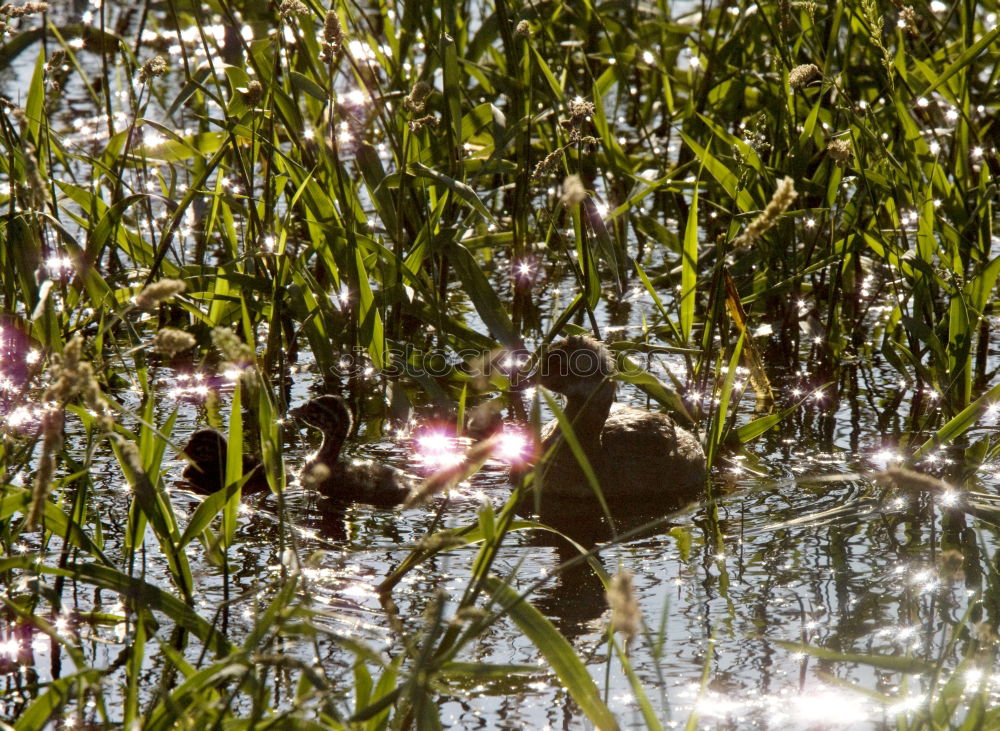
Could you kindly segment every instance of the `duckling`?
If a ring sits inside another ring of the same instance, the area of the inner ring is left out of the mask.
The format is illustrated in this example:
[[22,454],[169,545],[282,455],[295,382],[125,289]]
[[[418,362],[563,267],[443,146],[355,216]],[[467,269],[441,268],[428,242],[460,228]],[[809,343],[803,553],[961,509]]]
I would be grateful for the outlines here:
[[[208,428],[195,431],[181,450],[191,460],[182,473],[184,487],[201,494],[211,494],[225,487],[225,474],[228,447],[226,437],[217,430]],[[242,487],[243,496],[259,493],[269,489],[262,463],[247,455],[243,455],[243,473],[248,476]]]
[[[680,505],[705,485],[706,458],[701,444],[691,433],[678,426],[670,416],[615,403],[616,386],[612,378],[616,371],[613,359],[603,344],[587,336],[572,336],[554,343],[542,357],[537,380],[541,385],[566,397],[564,412],[609,504],[621,504],[641,498]],[[593,491],[573,452],[562,436],[557,421],[553,420],[544,428],[541,455],[554,447],[554,451],[540,467],[543,494],[556,498],[594,499]]]
[[329,499],[340,502],[360,502],[379,507],[390,507],[404,503],[414,487],[414,482],[403,473],[389,466],[368,460],[345,461],[340,459],[341,449],[353,425],[351,413],[345,401],[337,395],[323,395],[289,411],[289,415],[322,432],[322,441],[318,450],[305,464],[301,473],[303,483],[315,489]]

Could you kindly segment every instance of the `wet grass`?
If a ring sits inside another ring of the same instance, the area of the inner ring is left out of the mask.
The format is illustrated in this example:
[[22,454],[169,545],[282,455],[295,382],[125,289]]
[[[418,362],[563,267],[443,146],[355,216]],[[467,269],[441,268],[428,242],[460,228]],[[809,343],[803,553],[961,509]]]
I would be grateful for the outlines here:
[[[990,346],[992,309],[1000,262],[996,249],[998,27],[995,2],[710,4],[406,3],[328,8],[291,1],[281,5],[167,2],[135,11],[102,4],[79,17],[2,9],[5,98],[0,116],[0,282],[4,359],[0,511],[3,665],[12,694],[2,714],[18,728],[40,728],[52,720],[149,727],[279,726],[377,728],[440,727],[439,699],[468,683],[538,674],[535,667],[473,661],[471,647],[498,622],[511,621],[529,638],[589,721],[604,729],[619,724],[582,654],[528,600],[532,592],[493,570],[509,532],[545,529],[514,511],[530,477],[501,508],[483,507],[474,525],[430,531],[380,586],[385,621],[396,639],[388,653],[329,627],[309,595],[304,550],[285,513],[285,413],[303,360],[315,382],[387,417],[429,405],[452,418],[498,392],[513,412],[538,418],[545,394],[524,405],[508,370],[471,357],[434,375],[415,369],[421,352],[488,353],[497,363],[567,332],[589,331],[614,343],[623,379],[700,432],[718,475],[745,444],[800,417],[810,403],[849,404],[872,364],[887,364],[900,383],[872,407],[886,439],[911,466],[935,471],[957,487],[998,453],[998,440],[981,423],[1000,393]],[[839,652],[804,641],[797,652],[931,679],[925,702],[892,717],[899,728],[990,728],[999,715],[985,685],[969,692],[963,674],[992,660],[998,617],[971,603],[938,658]],[[274,494],[282,569],[249,633],[230,633],[227,604],[211,617],[195,611],[200,582],[190,566],[193,551],[227,578],[239,517],[243,450],[260,455]],[[229,435],[226,488],[183,517],[170,500],[163,461],[188,437],[175,431],[176,410],[162,411],[151,373],[176,358],[193,358],[225,397],[207,409]],[[644,726],[660,727],[659,696],[630,667],[629,642],[664,648],[661,618],[628,621],[628,597],[615,595],[606,655],[628,677]],[[462,595],[429,597],[423,617],[399,617],[392,594],[408,572],[460,547],[472,550]],[[100,454],[112,454],[128,490],[126,525],[108,537],[93,473]],[[896,489],[931,497],[944,487],[896,472],[870,487],[872,501],[889,501]],[[118,633],[125,649],[106,666],[83,654],[80,630]],[[283,649],[334,643],[355,660],[348,674]],[[641,331],[620,339],[614,312],[639,296],[649,307]],[[995,498],[963,492],[958,513],[996,527]],[[708,485],[706,542],[725,542]],[[442,491],[483,464],[482,450],[462,470],[434,477]],[[590,561],[610,589],[597,549],[582,545],[575,562]],[[997,564],[985,556],[984,593],[996,592]],[[549,289],[566,280],[576,287],[551,310]],[[938,548],[970,564],[967,542]],[[41,637],[53,668],[34,668]],[[951,466],[927,460],[954,446]],[[817,430],[833,434],[832,406]]]

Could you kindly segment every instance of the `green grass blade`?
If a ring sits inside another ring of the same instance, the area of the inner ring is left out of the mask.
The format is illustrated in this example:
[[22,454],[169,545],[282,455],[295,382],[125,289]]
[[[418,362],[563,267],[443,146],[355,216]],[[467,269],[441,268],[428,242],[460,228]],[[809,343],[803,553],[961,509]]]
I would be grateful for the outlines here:
[[584,713],[598,729],[610,730],[619,728],[617,721],[602,699],[599,690],[584,665],[569,643],[543,615],[508,585],[497,577],[488,577],[487,584],[495,601],[505,608],[513,620],[538,649]]

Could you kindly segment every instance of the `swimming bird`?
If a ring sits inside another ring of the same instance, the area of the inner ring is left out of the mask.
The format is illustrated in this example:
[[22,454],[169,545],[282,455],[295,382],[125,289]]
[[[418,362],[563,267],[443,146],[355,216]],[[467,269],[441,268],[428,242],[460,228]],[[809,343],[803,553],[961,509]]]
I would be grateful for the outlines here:
[[412,479],[400,471],[389,466],[369,460],[341,460],[341,450],[353,424],[351,413],[344,399],[335,395],[323,395],[289,411],[289,415],[320,431],[323,439],[319,448],[307,461],[300,474],[303,484],[316,490],[329,499],[340,502],[360,502],[379,507],[395,506],[404,503],[415,485]]
[[[566,397],[564,413],[600,485],[604,497],[610,505],[632,503],[639,499],[649,506],[682,504],[704,486],[706,474],[706,456],[696,437],[676,424],[670,416],[615,403],[616,384],[613,379],[616,369],[611,355],[603,344],[587,336],[572,336],[557,342],[545,351],[540,361],[537,382]],[[557,421],[553,420],[543,429],[541,455],[553,451],[537,468],[542,484],[542,494],[548,497],[594,500],[594,493],[576,457],[560,431]]]
[[[201,494],[211,494],[225,487],[225,477],[228,446],[226,436],[214,429],[206,428],[195,431],[181,451],[190,459],[182,474],[184,487]],[[248,476],[242,487],[242,495],[255,494],[269,489],[262,463],[248,455],[243,455],[242,460],[243,474]]]

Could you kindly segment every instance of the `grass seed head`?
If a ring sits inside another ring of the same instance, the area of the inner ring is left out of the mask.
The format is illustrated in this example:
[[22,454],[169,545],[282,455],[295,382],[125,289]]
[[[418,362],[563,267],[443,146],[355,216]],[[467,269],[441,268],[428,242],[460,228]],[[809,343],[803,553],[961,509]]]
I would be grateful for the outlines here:
[[42,416],[41,423],[43,438],[41,454],[38,468],[33,485],[31,501],[26,520],[29,529],[33,528],[39,521],[44,511],[51,489],[56,466],[56,456],[62,448],[63,440],[63,429],[64,413],[61,407],[47,409]]
[[243,101],[248,107],[253,108],[257,107],[264,95],[264,89],[262,84],[256,80],[251,80],[247,85],[246,90],[240,93]]
[[338,16],[335,10],[331,9],[326,13],[324,24],[321,60],[328,62],[333,62],[341,52],[344,44],[344,34],[342,26]]
[[179,294],[185,291],[186,285],[182,280],[170,279],[162,279],[146,286],[135,299],[135,306],[141,309],[151,309]]
[[255,360],[255,354],[252,348],[241,340],[231,329],[223,327],[216,327],[212,332],[213,344],[228,361],[237,365],[245,365]]
[[300,476],[300,481],[303,487],[308,490],[314,491],[318,490],[320,485],[330,477],[331,471],[327,465],[317,462],[313,462],[305,467]]
[[422,113],[425,108],[425,103],[434,88],[422,80],[415,83],[410,92],[404,99],[404,106],[413,113]]
[[607,594],[607,600],[612,611],[612,615],[610,628],[612,632],[620,632],[625,635],[627,643],[637,636],[641,628],[641,612],[635,594],[633,580],[633,575],[628,569],[622,569],[613,576]]
[[11,3],[7,3],[0,7],[0,16],[5,16],[9,18],[19,18],[27,16],[46,12],[50,7],[49,3],[41,2],[28,2],[23,5],[17,6]]
[[786,211],[797,196],[792,178],[786,176],[779,184],[765,210],[749,224],[743,234],[736,238],[733,243],[734,248],[748,247],[758,240],[768,231],[775,226],[780,215]]
[[147,60],[142,66],[139,73],[139,79],[140,83],[145,83],[153,78],[161,76],[166,72],[167,68],[166,61],[160,56],[156,56]]
[[196,343],[196,339],[189,333],[173,328],[163,328],[156,333],[152,343],[152,347],[153,351],[164,355],[167,357],[172,357],[193,347]]
[[795,89],[805,85],[817,77],[821,75],[820,69],[814,64],[803,64],[792,69],[789,73],[788,79],[790,89]]
[[302,15],[306,14],[310,11],[307,6],[299,0],[283,0],[279,7],[279,13],[284,19],[294,14],[298,14]]
[[853,156],[850,139],[846,138],[839,138],[829,142],[827,149],[827,153],[830,157],[837,165],[844,166]]
[[561,147],[548,154],[541,162],[536,165],[532,175],[532,180],[536,181],[540,180],[555,170],[558,166],[564,153]]
[[432,127],[437,127],[439,121],[434,115],[428,115],[409,121],[408,124],[410,131],[416,133],[429,126]]
[[580,176],[575,173],[566,177],[563,184],[563,192],[561,200],[565,206],[570,207],[577,205],[587,197],[587,193]]

